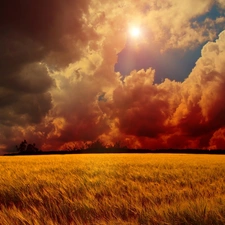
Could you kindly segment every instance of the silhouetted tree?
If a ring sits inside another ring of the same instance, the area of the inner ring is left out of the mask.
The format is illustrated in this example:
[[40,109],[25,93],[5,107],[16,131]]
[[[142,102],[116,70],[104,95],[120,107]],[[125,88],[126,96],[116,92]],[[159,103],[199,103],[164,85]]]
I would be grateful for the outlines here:
[[20,147],[16,146],[16,147],[19,152],[20,153],[24,153],[26,151],[27,147],[27,141],[25,140],[21,142],[19,146]]
[[100,140],[97,140],[93,142],[87,147],[90,149],[105,149],[106,148]]
[[38,148],[35,147],[35,143],[31,144],[28,144],[27,147],[26,152],[29,153],[34,153],[38,152]]
[[127,146],[123,145],[121,141],[117,141],[117,143],[116,141],[112,147],[114,149],[127,149]]
[[36,148],[35,143],[31,144],[28,144],[26,140],[25,140],[21,142],[19,146],[19,148],[16,144],[16,148],[19,153],[35,153],[39,151],[39,150],[40,149]]

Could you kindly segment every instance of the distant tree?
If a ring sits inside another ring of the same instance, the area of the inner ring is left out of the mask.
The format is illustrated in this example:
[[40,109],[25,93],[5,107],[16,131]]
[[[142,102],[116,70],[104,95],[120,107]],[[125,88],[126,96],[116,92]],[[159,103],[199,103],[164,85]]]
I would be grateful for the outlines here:
[[27,146],[27,141],[26,140],[22,141],[19,146],[20,147],[16,146],[16,150],[17,149],[19,153],[23,153],[26,152]]
[[35,147],[35,143],[31,144],[28,144],[27,147],[26,152],[29,153],[34,153],[38,152],[38,148]]
[[105,149],[106,148],[100,140],[97,140],[93,142],[87,147],[90,149]]
[[35,143],[31,144],[28,144],[26,140],[25,140],[21,142],[19,146],[16,145],[16,148],[19,153],[35,153],[39,151],[38,147],[37,149]]
[[123,145],[121,141],[119,141],[115,142],[115,143],[112,147],[112,148],[117,149],[127,149],[127,146]]
[[121,142],[117,141],[113,146],[113,148],[117,149],[120,148],[121,148]]

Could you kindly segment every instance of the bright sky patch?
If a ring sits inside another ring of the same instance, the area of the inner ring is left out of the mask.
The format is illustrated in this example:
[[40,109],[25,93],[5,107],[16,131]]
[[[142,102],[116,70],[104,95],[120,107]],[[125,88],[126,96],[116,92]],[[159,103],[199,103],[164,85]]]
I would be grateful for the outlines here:
[[141,31],[139,27],[134,27],[130,28],[130,35],[135,38],[139,37],[141,33]]

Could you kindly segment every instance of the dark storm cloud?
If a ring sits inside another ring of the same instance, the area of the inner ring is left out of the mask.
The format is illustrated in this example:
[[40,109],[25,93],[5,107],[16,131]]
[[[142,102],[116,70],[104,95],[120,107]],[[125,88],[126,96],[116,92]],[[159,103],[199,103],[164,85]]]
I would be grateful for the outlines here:
[[[1,82],[0,87],[0,95],[1,119],[1,123],[5,123],[5,120],[3,116],[7,112],[9,121],[10,115],[18,116],[18,121],[21,122],[20,115],[28,115],[29,119],[27,123],[31,121],[37,124],[43,118],[51,107],[51,96],[48,90],[53,84],[53,80],[49,76],[46,68],[44,65],[37,63],[33,63],[24,65],[16,72],[9,73],[8,76],[4,76],[0,77]],[[15,120],[12,121],[16,124]]]
[[74,0],[60,1],[55,0],[39,1],[15,1],[11,0],[7,1],[3,0],[0,10],[0,47],[1,51],[0,58],[0,128],[5,138],[1,138],[1,143],[6,144],[7,138],[13,136],[14,127],[18,125],[25,128],[29,125],[38,124],[45,118],[52,106],[52,95],[49,90],[55,86],[55,81],[49,74],[47,67],[51,70],[54,69],[59,69],[80,58],[82,48],[90,39],[90,34],[94,39],[95,35],[92,28],[88,29],[84,21],[83,15],[88,9],[88,1],[72,1]]
[[84,16],[88,9],[88,1],[77,1],[71,0],[61,1],[57,0],[37,1],[9,1],[3,1],[1,8],[1,18],[0,22],[2,45],[2,63],[7,64],[14,61],[14,65],[13,68],[19,64],[28,62],[41,60],[46,56],[52,64],[53,67],[65,66],[70,63],[79,58],[80,52],[80,47],[96,36],[92,28],[88,27],[84,20]]
[[26,94],[21,94],[17,92],[16,95],[20,94],[20,96],[16,98],[15,96],[13,103],[12,101],[11,104],[7,104],[7,106],[1,106],[0,113],[1,120],[1,124],[11,126],[18,125],[25,126],[29,124],[36,124],[41,122],[41,121],[48,112],[51,107],[51,97],[50,93],[34,94],[36,95]]
[[21,34],[34,41],[45,54],[51,64],[56,67],[65,66],[79,58],[80,54],[80,47],[88,42],[95,37],[97,37],[93,29],[85,23],[84,15],[88,14],[88,0],[80,1],[68,0],[64,1],[56,0],[49,0],[45,1],[41,0],[36,2],[26,1],[8,1],[3,4],[1,26],[4,33],[13,32]]

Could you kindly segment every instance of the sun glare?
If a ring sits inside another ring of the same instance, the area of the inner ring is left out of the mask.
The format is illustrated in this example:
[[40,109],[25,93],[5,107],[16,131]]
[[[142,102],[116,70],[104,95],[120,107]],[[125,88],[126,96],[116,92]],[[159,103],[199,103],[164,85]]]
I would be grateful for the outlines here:
[[140,28],[136,27],[132,27],[130,30],[130,35],[135,38],[139,37],[141,32],[140,33]]

